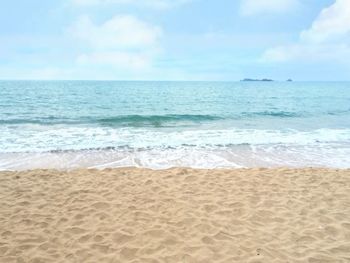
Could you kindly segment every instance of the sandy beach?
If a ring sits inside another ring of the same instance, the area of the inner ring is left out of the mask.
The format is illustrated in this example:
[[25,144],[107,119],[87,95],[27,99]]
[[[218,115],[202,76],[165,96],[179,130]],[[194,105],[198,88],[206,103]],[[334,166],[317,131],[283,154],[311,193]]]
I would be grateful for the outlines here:
[[129,168],[131,169],[81,170],[67,172],[48,170],[36,170],[24,172],[0,172],[0,262],[157,262],[346,262],[350,262],[350,170],[302,169],[193,170],[181,168],[158,171]]

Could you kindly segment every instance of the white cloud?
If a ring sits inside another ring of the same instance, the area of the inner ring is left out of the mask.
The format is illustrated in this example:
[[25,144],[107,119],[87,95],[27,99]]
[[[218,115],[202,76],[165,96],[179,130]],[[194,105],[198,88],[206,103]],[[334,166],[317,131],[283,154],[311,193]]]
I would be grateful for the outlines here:
[[81,65],[104,65],[122,68],[126,68],[135,70],[148,69],[151,65],[152,58],[146,54],[140,53],[135,53],[123,52],[113,51],[111,52],[97,52],[86,54],[81,55],[77,58],[77,62]]
[[350,27],[350,0],[337,0],[334,4],[329,7],[322,10],[320,14],[313,23],[310,29],[306,30],[301,33],[301,41],[305,42],[316,43],[333,42],[345,39],[346,37],[349,41]]
[[350,59],[350,0],[336,0],[335,3],[328,7],[323,9],[310,28],[301,32],[298,43],[272,48],[266,51],[263,55],[263,61],[275,61],[280,62],[294,60],[303,60],[307,59],[308,61],[325,60],[334,60],[342,62],[348,62]]
[[156,46],[162,34],[162,31],[160,27],[149,24],[131,15],[118,15],[107,21],[101,25],[95,25],[88,16],[83,16],[78,19],[70,29],[71,34],[81,40],[89,43],[92,47],[106,49],[104,48],[121,49],[135,49]]
[[79,18],[70,28],[69,32],[75,39],[79,40],[85,51],[78,55],[77,62],[81,65],[93,65],[95,64],[112,66],[118,68],[128,68],[134,70],[145,68],[151,65],[154,58],[160,49],[160,39],[162,35],[162,31],[160,27],[147,23],[131,15],[118,15],[100,25],[96,25],[89,17],[85,16]]
[[184,4],[192,0],[71,0],[72,4],[76,5],[77,6],[84,6],[105,5],[110,4],[129,5],[140,6],[153,8],[158,9],[166,9],[172,7],[173,7]]
[[290,10],[295,8],[298,4],[300,0],[241,0],[241,4],[240,11],[242,15],[247,16],[269,13],[283,13]]

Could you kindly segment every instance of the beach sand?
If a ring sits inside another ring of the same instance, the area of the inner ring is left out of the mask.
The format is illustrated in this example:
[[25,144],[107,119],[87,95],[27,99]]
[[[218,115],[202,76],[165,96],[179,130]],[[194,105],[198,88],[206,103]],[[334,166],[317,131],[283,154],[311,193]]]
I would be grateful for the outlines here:
[[179,168],[160,171],[131,168],[130,169],[80,170],[68,172],[48,170],[38,170],[23,172],[0,172],[0,262],[144,262],[333,262],[350,262],[350,170],[297,169],[198,170]]

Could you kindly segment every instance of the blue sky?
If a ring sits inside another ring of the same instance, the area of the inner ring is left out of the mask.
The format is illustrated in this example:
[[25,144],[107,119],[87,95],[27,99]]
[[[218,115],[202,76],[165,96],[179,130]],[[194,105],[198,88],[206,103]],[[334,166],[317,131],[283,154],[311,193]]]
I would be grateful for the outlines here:
[[291,78],[298,80],[350,80],[350,0],[150,0],[13,0],[2,1],[0,11],[0,79],[107,79],[130,80],[238,80],[246,77],[257,78],[265,77],[280,80]]

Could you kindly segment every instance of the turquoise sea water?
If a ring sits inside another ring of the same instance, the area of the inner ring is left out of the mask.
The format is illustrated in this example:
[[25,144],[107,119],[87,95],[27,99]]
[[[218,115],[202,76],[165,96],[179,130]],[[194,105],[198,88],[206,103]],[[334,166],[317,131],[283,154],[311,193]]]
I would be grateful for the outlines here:
[[271,167],[282,166],[301,167],[308,166],[350,168],[350,82],[131,82],[107,81],[0,81],[0,169],[61,168],[95,167],[99,168],[132,166],[147,167],[156,169],[180,166],[204,168],[227,167]]

